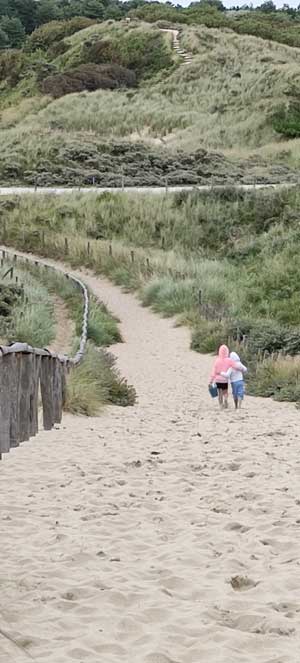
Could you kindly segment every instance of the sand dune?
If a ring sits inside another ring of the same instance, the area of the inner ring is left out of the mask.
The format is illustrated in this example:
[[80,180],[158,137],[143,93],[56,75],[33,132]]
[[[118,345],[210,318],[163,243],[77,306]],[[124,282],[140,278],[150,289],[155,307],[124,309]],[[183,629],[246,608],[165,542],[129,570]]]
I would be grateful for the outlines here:
[[248,398],[245,410],[238,414],[231,411],[219,413],[207,392],[207,379],[212,359],[189,352],[189,331],[173,327],[172,321],[160,319],[139,305],[133,296],[120,293],[119,289],[90,275],[86,281],[120,318],[126,343],[114,348],[121,371],[135,385],[140,399],[134,408],[109,408],[101,418],[88,419],[65,416],[61,428],[40,435],[6,457],[0,466],[1,513],[0,518],[1,554],[0,579],[0,663],[20,663],[31,660],[47,663],[299,663],[300,640],[300,501],[299,414],[294,406]]

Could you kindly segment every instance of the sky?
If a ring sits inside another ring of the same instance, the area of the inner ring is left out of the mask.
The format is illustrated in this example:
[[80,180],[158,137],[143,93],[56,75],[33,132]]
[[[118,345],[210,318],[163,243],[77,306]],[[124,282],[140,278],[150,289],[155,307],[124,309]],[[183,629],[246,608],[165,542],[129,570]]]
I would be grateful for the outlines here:
[[[297,8],[300,3],[300,0],[286,0],[286,2],[283,0],[273,0],[277,8],[281,8],[284,4],[288,4],[291,7]],[[246,4],[250,4],[250,0],[247,3],[247,0],[222,0],[225,7],[229,8],[233,6],[242,6]],[[174,4],[179,4],[183,6],[188,6],[192,0],[172,0]],[[264,0],[253,0],[252,3],[254,7],[261,5]]]

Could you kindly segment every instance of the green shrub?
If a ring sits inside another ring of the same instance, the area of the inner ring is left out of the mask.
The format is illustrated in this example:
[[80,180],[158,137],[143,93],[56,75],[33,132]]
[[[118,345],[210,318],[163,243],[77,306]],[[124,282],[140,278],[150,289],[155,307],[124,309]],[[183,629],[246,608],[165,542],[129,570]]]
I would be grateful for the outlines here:
[[85,62],[93,62],[97,64],[113,63],[121,65],[135,72],[138,78],[152,75],[163,69],[168,68],[172,66],[172,59],[171,54],[167,47],[163,37],[159,32],[153,32],[142,30],[136,30],[118,34],[116,38],[108,39],[106,38],[84,46],[82,56]]
[[29,37],[26,43],[26,51],[34,51],[40,49],[46,50],[56,42],[60,41],[65,37],[69,36],[94,24],[95,20],[83,17],[75,17],[66,21],[51,21],[38,27]]
[[[108,346],[117,343],[122,342],[122,338],[118,326],[118,322],[108,311],[104,304],[100,303],[92,297],[90,299],[90,309],[88,323],[88,338],[98,346]],[[80,323],[77,328],[79,333]]]
[[272,120],[272,125],[276,132],[288,138],[300,138],[300,100],[296,101],[296,100],[291,102],[286,105],[281,105],[274,113]]
[[93,345],[89,343],[82,363],[71,371],[67,384],[67,397],[65,407],[66,411],[87,416],[96,416],[104,405],[108,403],[124,406],[134,404],[136,397],[134,388],[121,379],[120,375],[113,365],[114,361],[111,356],[101,350],[96,350]]
[[85,64],[66,72],[45,78],[41,84],[41,89],[43,93],[48,94],[56,98],[69,94],[86,90],[91,91],[99,89],[108,89],[113,90],[122,87],[133,87],[136,83],[136,78],[134,73],[123,67],[115,64],[101,65]]
[[141,293],[141,297],[143,305],[152,307],[154,311],[159,312],[167,316],[173,316],[188,311],[194,307],[197,301],[197,293],[195,290],[195,282],[189,279],[183,280],[175,280],[171,277],[164,276],[160,278],[155,278],[145,285]]
[[249,377],[248,391],[253,395],[267,397],[273,397],[279,401],[285,401],[300,402],[300,362],[299,357],[280,357],[274,358],[269,358],[257,364],[255,372],[250,372]]
[[191,349],[202,354],[216,354],[220,345],[228,342],[228,333],[226,327],[220,322],[216,322],[201,320],[201,321],[194,330],[192,334],[191,345]]

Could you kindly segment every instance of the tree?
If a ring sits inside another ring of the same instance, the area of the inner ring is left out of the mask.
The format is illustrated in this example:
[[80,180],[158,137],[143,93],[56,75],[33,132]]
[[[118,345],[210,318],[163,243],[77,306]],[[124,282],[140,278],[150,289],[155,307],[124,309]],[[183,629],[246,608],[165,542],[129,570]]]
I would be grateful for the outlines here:
[[12,48],[20,48],[25,40],[25,31],[24,27],[19,18],[11,18],[7,16],[3,16],[0,22],[0,29],[7,34],[8,40],[8,46]]
[[37,8],[37,21],[38,25],[44,24],[54,20],[58,20],[62,18],[62,13],[55,0],[39,0]]
[[83,7],[83,15],[87,17],[95,19],[99,18],[99,19],[103,17],[104,10],[104,6],[100,0],[86,0]]
[[259,10],[265,13],[271,13],[276,12],[276,6],[272,0],[267,0],[259,7],[258,8]]
[[7,48],[9,41],[8,36],[4,30],[0,28],[0,48],[1,50]]
[[34,0],[10,0],[11,8],[11,15],[20,19],[24,27],[27,34],[30,34],[37,26],[37,21],[36,17],[37,11],[37,7],[38,3]]
[[200,0],[199,4],[201,8],[202,7],[212,7],[217,10],[223,12],[225,11],[225,6],[224,8],[223,2],[220,1],[222,0]]

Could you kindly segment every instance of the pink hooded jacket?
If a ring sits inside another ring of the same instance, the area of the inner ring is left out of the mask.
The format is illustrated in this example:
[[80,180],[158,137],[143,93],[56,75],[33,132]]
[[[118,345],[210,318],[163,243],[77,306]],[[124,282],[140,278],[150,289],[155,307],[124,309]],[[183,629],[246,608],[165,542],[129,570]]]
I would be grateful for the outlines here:
[[234,368],[235,370],[237,364],[234,360],[229,358],[229,348],[225,345],[221,345],[218,352],[218,356],[214,363],[212,372],[210,380],[211,383],[217,383],[215,382],[224,383],[228,383],[228,378],[225,377],[220,373],[225,372],[230,368]]

